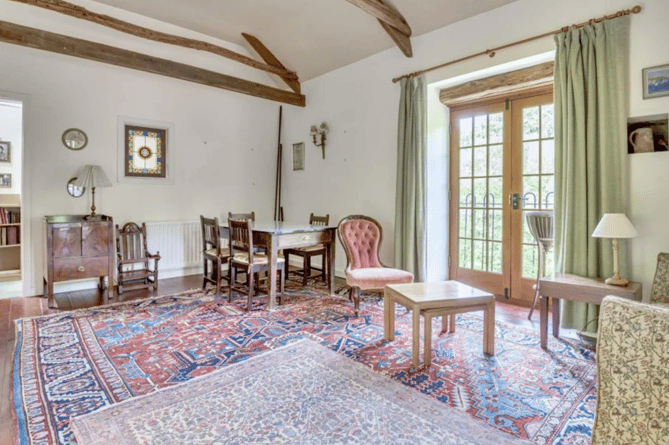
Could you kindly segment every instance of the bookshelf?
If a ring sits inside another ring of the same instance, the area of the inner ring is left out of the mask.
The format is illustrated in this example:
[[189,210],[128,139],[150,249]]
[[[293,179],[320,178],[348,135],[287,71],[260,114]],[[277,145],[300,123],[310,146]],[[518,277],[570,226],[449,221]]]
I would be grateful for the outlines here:
[[21,280],[21,253],[20,194],[0,194],[0,282],[7,281]]

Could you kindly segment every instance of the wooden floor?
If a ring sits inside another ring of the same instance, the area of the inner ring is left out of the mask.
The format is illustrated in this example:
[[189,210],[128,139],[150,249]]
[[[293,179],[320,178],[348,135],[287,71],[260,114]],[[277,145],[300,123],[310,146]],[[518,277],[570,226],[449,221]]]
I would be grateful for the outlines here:
[[[15,424],[12,417],[13,409],[11,404],[13,353],[14,345],[14,320],[21,318],[38,316],[78,308],[88,307],[97,305],[100,299],[98,293],[94,291],[80,291],[76,292],[56,294],[55,298],[60,309],[48,309],[46,299],[39,297],[25,297],[6,299],[0,299],[0,444],[14,444]],[[160,280],[158,291],[141,290],[127,293],[120,301],[125,301],[148,297],[174,294],[187,290],[201,287],[202,282],[201,275],[190,276]],[[533,329],[539,332],[538,311],[535,311],[532,322],[527,319],[527,309],[500,302],[496,306],[496,320]]]

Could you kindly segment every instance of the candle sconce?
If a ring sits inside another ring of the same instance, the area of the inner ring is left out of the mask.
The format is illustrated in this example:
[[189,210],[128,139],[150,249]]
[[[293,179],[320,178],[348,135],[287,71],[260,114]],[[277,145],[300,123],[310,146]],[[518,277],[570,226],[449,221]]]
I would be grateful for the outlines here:
[[314,125],[311,126],[310,135],[312,136],[314,145],[317,147],[321,147],[323,159],[325,159],[325,152],[326,136],[329,131],[328,125],[324,122],[318,127]]

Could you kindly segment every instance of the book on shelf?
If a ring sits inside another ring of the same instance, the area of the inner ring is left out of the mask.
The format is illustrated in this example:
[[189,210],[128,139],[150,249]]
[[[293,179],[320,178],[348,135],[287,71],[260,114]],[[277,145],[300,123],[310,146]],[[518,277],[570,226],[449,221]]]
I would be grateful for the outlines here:
[[15,224],[20,223],[20,210],[9,210],[4,207],[0,207],[0,224]]
[[20,244],[20,226],[9,226],[7,227],[0,227],[0,245],[4,246]]

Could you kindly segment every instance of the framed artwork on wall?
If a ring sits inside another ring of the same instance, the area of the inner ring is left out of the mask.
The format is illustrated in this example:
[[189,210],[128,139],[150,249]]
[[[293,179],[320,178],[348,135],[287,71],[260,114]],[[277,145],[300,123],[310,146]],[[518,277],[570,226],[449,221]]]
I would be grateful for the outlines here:
[[10,174],[0,174],[0,187],[3,188],[11,188],[12,182],[12,175]]
[[305,166],[305,144],[302,142],[293,144],[292,160],[293,162],[293,170],[304,170]]
[[646,99],[664,96],[669,96],[669,64],[646,68],[642,70],[643,98]]
[[118,147],[119,160],[117,178],[119,182],[151,183],[162,182],[173,183],[172,172],[173,153],[174,127],[173,123],[146,120],[127,117],[118,117]]
[[11,143],[7,141],[0,141],[0,162],[11,162]]

